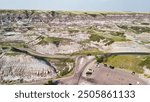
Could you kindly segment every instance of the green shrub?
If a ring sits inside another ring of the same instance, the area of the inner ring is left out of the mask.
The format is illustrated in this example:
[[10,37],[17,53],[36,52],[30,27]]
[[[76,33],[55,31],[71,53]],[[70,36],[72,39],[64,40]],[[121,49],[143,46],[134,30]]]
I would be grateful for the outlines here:
[[43,85],[55,85],[57,84],[52,81],[52,80],[48,80],[48,82]]
[[65,68],[64,70],[60,71],[60,76],[63,76],[69,73],[69,71],[70,73],[69,68]]
[[103,57],[101,57],[95,56],[97,63],[102,63],[103,61]]
[[143,25],[150,25],[150,23],[140,23]]
[[71,33],[78,33],[80,31],[76,29],[68,29],[68,32]]
[[92,34],[90,37],[91,42],[92,41],[96,41],[99,42],[100,40],[105,39],[104,37],[100,36],[97,34]]
[[150,78],[150,75],[148,74],[144,74],[144,77],[149,78]]
[[9,41],[11,42],[0,42],[0,46],[9,48],[9,47],[13,46],[18,47],[22,47],[23,48],[28,46],[23,42],[19,41],[13,42]]
[[50,37],[41,37],[41,41],[37,43],[39,44],[44,45],[46,45],[50,43],[56,44],[57,47],[63,39],[62,38]]
[[103,54],[103,52],[98,50],[99,49],[93,49],[89,50],[82,50],[78,52],[73,53],[72,55],[96,55]]
[[105,40],[103,41],[107,44],[104,45],[109,45],[116,41],[127,41],[129,40],[125,38],[124,33],[125,32],[116,32],[112,31],[108,32],[106,31],[102,31],[90,30],[87,32],[91,34],[90,39],[91,41],[95,41],[99,42],[101,40]]
[[116,36],[125,37],[124,34],[124,32],[109,32],[113,35]]
[[117,26],[123,29],[132,31],[138,34],[141,33],[145,32],[150,33],[150,28],[149,27],[137,26],[133,26],[129,27],[125,25],[120,25],[122,26]]
[[150,28],[148,27],[143,27],[137,26],[133,26],[129,28],[132,30],[133,30],[133,32],[137,33],[137,34],[145,32],[150,33]]

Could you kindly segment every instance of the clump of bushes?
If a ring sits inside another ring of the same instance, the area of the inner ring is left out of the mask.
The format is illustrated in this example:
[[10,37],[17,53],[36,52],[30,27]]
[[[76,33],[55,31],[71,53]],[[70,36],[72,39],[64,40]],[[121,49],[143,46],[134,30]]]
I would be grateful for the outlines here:
[[104,61],[104,57],[101,57],[95,56],[97,63],[102,63]]
[[103,54],[103,52],[97,49],[93,49],[87,50],[89,49],[85,50],[87,49],[83,50],[73,53],[72,55],[85,55],[89,56],[92,55],[96,55]]
[[[137,26],[133,26],[129,27],[125,25],[120,25],[122,26],[117,26],[123,29],[133,31],[135,33],[139,34],[140,33],[144,33],[145,32],[150,33],[150,28],[149,27]],[[146,25],[146,24],[145,23],[145,25]]]
[[144,74],[144,77],[149,78],[150,78],[150,75],[148,74]]
[[140,34],[138,33],[142,33],[145,32],[150,33],[150,28],[148,27],[143,27],[137,26],[133,26],[129,28],[134,31],[134,32]]
[[143,25],[150,25],[150,23],[140,23]]
[[38,44],[46,45],[50,43],[52,43],[56,45],[58,47],[60,43],[62,40],[61,38],[51,37],[41,37],[41,40]]
[[104,37],[97,34],[92,34],[90,37],[91,42],[92,41],[96,41],[99,42],[101,40],[106,39]]
[[0,45],[4,48],[10,48],[12,46],[16,47],[20,47],[24,48],[28,46],[23,42],[19,41],[13,42],[9,41],[11,42],[0,42]]
[[69,73],[69,71],[70,73],[69,68],[66,68],[61,71],[60,72],[60,76],[63,76]]
[[73,33],[78,33],[80,31],[77,29],[68,29],[68,32],[72,34]]
[[58,81],[48,80],[48,82],[43,85],[58,85],[59,82]]
[[125,32],[121,32],[109,31],[104,31],[92,30],[88,30],[88,33],[91,34],[89,38],[90,38],[90,41],[95,41],[99,42],[101,40],[106,44],[104,45],[109,45],[115,42],[116,41],[128,41],[125,36],[124,33]]
[[112,35],[116,36],[125,37],[124,34],[124,32],[111,32]]

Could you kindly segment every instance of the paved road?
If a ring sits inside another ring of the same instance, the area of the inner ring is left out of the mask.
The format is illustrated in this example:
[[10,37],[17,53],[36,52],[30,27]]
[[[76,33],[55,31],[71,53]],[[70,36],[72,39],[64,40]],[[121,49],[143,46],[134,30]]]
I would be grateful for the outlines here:
[[[75,56],[65,55],[54,55],[42,54],[35,51],[29,48],[22,48],[12,47],[15,49],[23,52],[28,53],[35,56],[43,57],[56,58],[75,58]],[[107,53],[101,54],[101,56],[105,56],[108,57],[114,55],[150,55],[150,52],[117,52],[115,53]]]
[[[80,79],[80,77],[81,77],[84,70],[88,65],[88,64],[92,63],[90,62],[95,60],[95,58],[89,59],[91,60],[84,62],[86,63],[82,63],[82,65],[79,65],[80,61],[82,57],[80,56],[81,57],[77,57],[75,61],[75,65],[74,74],[72,76],[64,77],[56,79],[53,79],[57,81],[59,80],[62,84],[73,85],[78,85],[78,83]],[[23,83],[23,85],[39,85],[49,82],[47,81],[52,79],[44,79],[46,80],[42,80],[34,82],[30,83],[32,82],[27,83]]]
[[[79,64],[82,57],[77,57],[76,60],[75,71],[73,75],[68,77],[58,79],[63,83],[61,84],[67,84],[71,85],[71,84],[75,85],[79,84],[79,83],[84,71],[87,67],[88,66],[94,61],[95,61],[95,58],[90,58],[92,59],[88,60],[81,64]],[[77,56],[72,56],[74,57],[67,55],[47,55],[41,54],[31,49],[27,48],[19,48],[13,47],[14,49],[30,54],[34,56],[44,57],[55,58],[74,58]],[[114,55],[130,55],[128,54],[135,55],[150,55],[150,53],[146,52],[118,52],[120,53],[116,52],[118,53],[106,53],[99,56],[101,56],[108,57]],[[40,82],[41,81],[39,81],[35,83],[35,84],[39,83],[37,84],[48,81],[50,79],[47,79]]]
[[105,53],[104,56],[108,57],[114,55],[150,55],[150,52],[117,52],[115,53]]
[[70,58],[75,58],[68,55],[54,55],[42,54],[35,51],[29,48],[21,48],[13,47],[13,49],[26,53],[30,54],[34,56],[42,57],[53,58],[61,58],[65,59]]
[[[90,81],[92,81],[92,84],[101,85],[129,85],[129,83],[134,85],[138,85],[138,84],[142,85],[146,85],[149,83],[147,83],[143,80],[139,78],[138,74],[133,75],[132,72],[124,70],[122,70],[118,68],[112,69],[108,67],[105,67],[101,62],[98,66],[94,66],[94,63],[93,66],[94,67],[91,67],[94,71],[91,76],[86,76],[86,72],[84,70],[83,76],[80,81],[80,84],[84,83],[87,79],[88,83]],[[84,80],[82,79],[83,77],[84,79]],[[90,65],[92,66],[92,64]]]
[[[105,67],[101,64],[99,64],[99,68],[95,67],[94,63],[96,62],[95,58],[87,59],[89,60],[85,59],[84,61],[81,61],[82,57],[77,57],[76,60],[75,71],[73,75],[71,76],[61,78],[57,79],[54,80],[59,80],[62,84],[67,85],[77,85],[82,83],[82,82],[87,80],[89,82],[94,83],[92,84],[103,85],[112,85],[116,84],[123,85],[128,85],[129,83],[136,84],[138,83],[136,82],[140,82],[140,84],[142,84],[146,85],[147,83],[145,82],[136,75],[133,76],[132,74],[123,70],[117,69],[115,69],[113,70],[108,67]],[[84,71],[89,68],[90,68],[94,69],[93,78],[95,80],[89,80],[87,78],[83,77]],[[41,80],[36,82],[30,83],[26,83],[27,85],[31,84],[32,85],[37,85],[47,83],[49,79],[43,79],[45,80]]]
[[[79,65],[79,60],[81,59],[78,59],[77,58],[78,62],[76,65],[75,70],[76,68],[74,75],[70,77],[64,78],[66,79],[61,79],[62,84],[73,85],[78,85],[81,77],[83,73],[83,72],[88,65],[92,62],[95,61],[95,58],[91,58],[91,59],[87,61],[84,63],[81,64],[83,65]],[[81,67],[81,68],[80,69],[80,67]]]
[[[62,84],[69,85],[76,85],[81,84],[87,81],[91,84],[104,85],[128,85],[130,83],[136,85],[137,83],[137,82],[143,85],[146,85],[147,83],[141,79],[136,75],[132,75],[131,73],[124,70],[114,69],[113,70],[108,67],[103,67],[105,66],[101,63],[100,65],[99,63],[99,67],[94,67],[96,66],[95,62],[96,62],[95,58],[91,59],[90,60],[85,62],[83,66],[81,65],[79,65],[79,62],[76,67],[76,71],[74,75],[70,77],[63,79],[61,79]],[[93,77],[92,75],[92,80],[89,80],[85,77],[86,75],[83,77],[84,73],[85,75],[85,70],[89,69],[89,68],[94,70]],[[82,66],[80,69],[82,70],[78,70],[80,66]]]

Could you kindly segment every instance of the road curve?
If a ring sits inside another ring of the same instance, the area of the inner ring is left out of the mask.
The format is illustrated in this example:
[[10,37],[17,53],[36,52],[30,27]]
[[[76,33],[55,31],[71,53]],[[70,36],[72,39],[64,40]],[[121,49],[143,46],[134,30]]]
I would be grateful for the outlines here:
[[[13,49],[19,51],[30,54],[31,55],[39,57],[54,58],[62,58],[66,59],[69,58],[73,58],[73,59],[78,57],[78,60],[76,60],[75,72],[74,73],[72,76],[62,78],[58,79],[55,80],[59,80],[63,83],[61,84],[68,84],[63,82],[71,81],[71,83],[76,85],[79,84],[80,79],[83,73],[83,72],[88,65],[93,61],[96,59],[94,58],[90,60],[84,64],[80,71],[77,71],[79,66],[78,63],[79,65],[79,61],[78,61],[80,58],[80,56],[76,56],[62,55],[47,55],[39,53],[29,48],[22,48],[12,47]],[[99,55],[101,56],[108,57],[114,55],[150,55],[150,53],[146,52],[117,52],[115,53],[106,53]],[[36,82],[39,83],[39,82],[40,81]],[[49,79],[45,80],[46,81]],[[70,80],[71,79],[73,80]]]
[[22,48],[12,47],[13,49],[19,51],[30,54],[31,55],[40,57],[53,58],[63,58],[61,59],[74,58],[68,55],[54,55],[42,54],[35,51],[29,48]]

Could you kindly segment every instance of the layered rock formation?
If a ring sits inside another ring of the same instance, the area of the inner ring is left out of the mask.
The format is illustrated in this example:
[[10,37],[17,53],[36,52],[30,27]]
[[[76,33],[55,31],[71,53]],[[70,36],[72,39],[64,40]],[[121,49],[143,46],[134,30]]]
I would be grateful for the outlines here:
[[[14,11],[8,10],[1,10],[0,13],[0,74],[2,83],[7,83],[7,81],[22,79],[25,81],[39,80],[45,78],[55,78],[57,73],[53,69],[52,67],[46,64],[45,60],[36,58],[30,54],[26,54],[12,50],[12,47],[33,49],[36,52],[46,55],[55,55],[59,54],[63,55],[66,54],[71,55],[90,54],[84,51],[88,50],[96,52],[150,52],[150,14],[146,13],[111,13],[89,12],[78,12],[44,11],[24,10],[20,11],[18,10]],[[53,60],[49,58],[48,62],[54,66],[57,70],[61,71],[68,66],[66,65],[71,62],[67,60],[57,59],[58,61]]]

